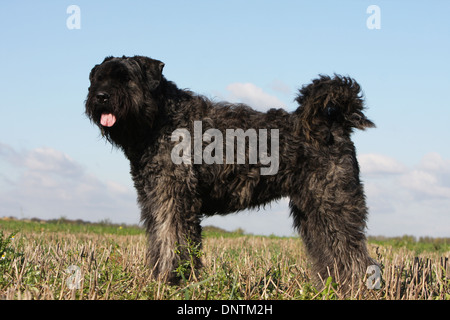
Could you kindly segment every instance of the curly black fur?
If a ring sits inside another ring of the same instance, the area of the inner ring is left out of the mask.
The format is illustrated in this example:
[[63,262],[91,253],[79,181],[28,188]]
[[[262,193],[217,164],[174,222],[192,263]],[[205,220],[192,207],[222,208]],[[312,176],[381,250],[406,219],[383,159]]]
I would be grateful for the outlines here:
[[[363,101],[358,84],[352,79],[336,75],[332,77],[322,76],[301,89],[296,100],[300,105],[295,112],[289,113],[281,109],[271,109],[266,113],[258,112],[243,104],[218,103],[186,90],[182,90],[162,76],[163,62],[145,57],[137,56],[117,58],[109,57],[92,69],[90,76],[91,85],[86,103],[86,113],[93,122],[99,126],[107,140],[122,149],[129,160],[144,224],[149,238],[148,256],[155,275],[172,282],[178,281],[174,271],[180,262],[191,259],[185,249],[188,243],[201,246],[201,217],[217,214],[226,214],[249,208],[256,208],[282,197],[289,197],[295,228],[299,230],[313,264],[315,273],[323,277],[338,274],[340,281],[347,281],[354,275],[363,275],[368,265],[375,264],[367,252],[365,234],[367,209],[354,146],[350,138],[353,128],[364,129],[375,125],[363,115]],[[205,164],[175,164],[171,158],[171,151],[178,142],[171,139],[173,131],[181,128],[193,133],[194,121],[202,121],[202,133],[211,128],[218,129],[225,135],[226,129],[256,129],[279,130],[279,166],[277,174],[262,175],[260,169],[265,166],[259,162],[255,164]],[[194,263],[196,267],[202,266],[199,258]]]

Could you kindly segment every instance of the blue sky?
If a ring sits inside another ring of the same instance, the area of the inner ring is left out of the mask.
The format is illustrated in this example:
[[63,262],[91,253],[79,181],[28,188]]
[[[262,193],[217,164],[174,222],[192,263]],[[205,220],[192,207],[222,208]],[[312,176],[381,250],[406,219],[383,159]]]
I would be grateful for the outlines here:
[[[139,215],[127,160],[100,137],[98,130],[84,117],[84,102],[89,84],[88,75],[91,68],[109,55],[146,55],[165,62],[164,75],[179,86],[219,100],[247,103],[256,108],[283,107],[291,111],[297,106],[292,102],[298,89],[319,74],[337,73],[353,77],[360,83],[365,93],[368,116],[378,127],[354,135],[369,207],[368,233],[374,235],[450,236],[450,100],[447,95],[450,90],[450,2],[444,0],[424,1],[176,1],[5,1],[0,4],[0,111],[0,216],[83,219],[93,221],[109,219],[115,222],[139,223]],[[258,213],[242,213],[222,218],[209,219],[203,224],[214,224],[231,230],[239,227],[255,234],[293,235],[286,199]],[[68,29],[66,23],[70,15],[65,11],[72,3],[80,8],[80,29]],[[366,11],[371,4],[380,8],[380,29],[369,29],[365,23],[372,15]]]

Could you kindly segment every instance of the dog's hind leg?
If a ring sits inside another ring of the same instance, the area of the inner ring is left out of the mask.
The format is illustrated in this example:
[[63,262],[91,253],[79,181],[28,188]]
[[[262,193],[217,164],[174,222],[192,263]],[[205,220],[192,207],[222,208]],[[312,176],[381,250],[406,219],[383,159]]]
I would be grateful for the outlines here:
[[312,261],[315,275],[319,275],[325,281],[330,274],[337,282],[349,284],[352,280],[352,276],[360,277],[364,275],[368,266],[376,263],[370,257],[367,250],[365,233],[367,210],[362,186],[359,180],[359,171],[354,153],[341,155],[331,160],[321,162],[315,162],[316,170],[307,173],[308,177],[304,180],[299,194],[292,194],[290,203],[291,213],[294,219],[294,225],[298,230],[305,244],[308,254]]

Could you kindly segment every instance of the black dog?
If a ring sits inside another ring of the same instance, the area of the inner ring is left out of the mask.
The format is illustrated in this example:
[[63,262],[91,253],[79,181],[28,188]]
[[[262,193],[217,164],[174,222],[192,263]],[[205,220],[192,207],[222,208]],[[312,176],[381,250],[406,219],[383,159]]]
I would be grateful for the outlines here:
[[[130,161],[132,174],[142,212],[141,216],[149,238],[149,260],[156,276],[174,283],[178,278],[174,271],[181,262],[190,261],[187,246],[201,247],[201,217],[217,214],[225,214],[263,205],[282,197],[289,197],[295,227],[299,230],[314,266],[314,271],[323,277],[338,275],[341,281],[349,280],[353,275],[363,276],[368,265],[374,264],[367,251],[365,233],[367,209],[354,146],[350,138],[353,128],[364,129],[375,125],[363,115],[363,102],[358,84],[350,78],[322,76],[301,89],[297,99],[300,107],[291,114],[281,109],[272,109],[265,113],[256,111],[243,104],[217,103],[189,91],[180,89],[162,76],[163,62],[145,57],[136,56],[119,58],[109,57],[93,68],[90,74],[91,85],[86,103],[86,113],[112,144],[122,149]],[[195,258],[194,267],[201,267],[200,259]]]

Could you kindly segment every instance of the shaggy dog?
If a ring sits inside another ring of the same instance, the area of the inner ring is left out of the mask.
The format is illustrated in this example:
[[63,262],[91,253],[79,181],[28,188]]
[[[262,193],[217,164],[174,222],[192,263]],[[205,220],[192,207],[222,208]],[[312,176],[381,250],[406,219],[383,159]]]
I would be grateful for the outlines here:
[[352,79],[336,75],[332,77],[322,76],[300,90],[296,100],[300,107],[290,114],[282,109],[272,109],[265,113],[254,110],[244,104],[218,103],[189,91],[180,89],[161,74],[165,63],[144,56],[125,57],[119,58],[109,57],[91,70],[89,91],[86,103],[86,114],[101,130],[105,138],[123,151],[130,162],[131,173],[138,196],[142,220],[148,235],[148,257],[154,276],[173,283],[180,279],[175,270],[182,263],[193,260],[192,267],[201,267],[200,259],[189,253],[192,247],[201,248],[201,218],[217,214],[223,215],[249,208],[257,208],[283,197],[289,197],[294,225],[301,235],[314,268],[314,273],[322,277],[337,276],[343,282],[364,274],[368,266],[374,264],[368,253],[365,235],[367,209],[354,146],[350,138],[353,128],[362,129],[375,126],[364,116],[360,86]]

